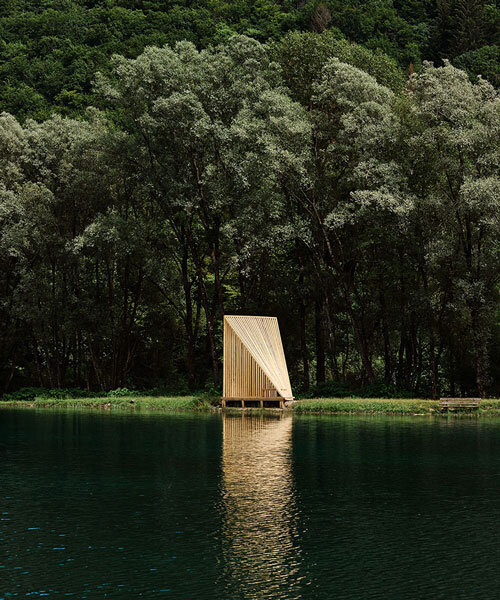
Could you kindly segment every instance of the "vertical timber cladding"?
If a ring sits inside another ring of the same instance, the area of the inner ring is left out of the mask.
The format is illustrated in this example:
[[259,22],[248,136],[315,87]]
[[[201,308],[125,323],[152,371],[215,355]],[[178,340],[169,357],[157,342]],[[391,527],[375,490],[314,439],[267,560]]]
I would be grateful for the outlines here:
[[[232,367],[229,369],[224,369],[224,396],[238,398],[259,398],[271,396],[276,397],[277,393],[275,388],[264,372],[252,357],[241,341],[235,334],[233,330],[225,323],[225,336],[227,335],[227,344],[225,341],[225,347],[229,354],[228,366]],[[225,354],[224,359],[226,365],[227,358]]]
[[293,398],[277,320],[275,317],[244,316],[226,316],[224,320],[223,381],[223,406],[227,400],[242,400],[242,407],[245,400],[279,400],[281,405],[283,400]]

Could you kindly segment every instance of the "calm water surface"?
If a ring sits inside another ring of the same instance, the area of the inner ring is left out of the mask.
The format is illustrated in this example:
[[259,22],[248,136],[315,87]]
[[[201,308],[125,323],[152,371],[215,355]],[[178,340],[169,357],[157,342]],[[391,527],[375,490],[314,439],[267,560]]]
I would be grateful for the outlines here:
[[16,410],[0,410],[0,598],[168,598],[281,600],[440,599],[498,599],[500,595],[500,420],[320,417],[263,417],[206,415],[174,416]]

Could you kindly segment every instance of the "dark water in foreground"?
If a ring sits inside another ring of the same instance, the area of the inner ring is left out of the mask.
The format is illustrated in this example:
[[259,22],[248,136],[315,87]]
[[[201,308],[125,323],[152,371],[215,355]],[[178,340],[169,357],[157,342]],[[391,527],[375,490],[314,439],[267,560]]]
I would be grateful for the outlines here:
[[457,419],[302,417],[269,418],[108,414],[104,413],[0,410],[0,598],[167,598],[284,600],[299,599],[497,599],[500,594],[500,421]]

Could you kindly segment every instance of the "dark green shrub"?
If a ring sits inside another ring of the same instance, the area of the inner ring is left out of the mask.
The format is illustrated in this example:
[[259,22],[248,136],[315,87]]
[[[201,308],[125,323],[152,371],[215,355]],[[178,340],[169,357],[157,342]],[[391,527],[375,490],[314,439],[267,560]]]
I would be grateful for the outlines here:
[[128,397],[141,395],[145,395],[147,394],[143,393],[133,390],[129,390],[128,388],[117,388],[113,390],[110,390],[107,394],[108,397]]
[[8,394],[1,397],[0,400],[5,401],[30,401],[35,399],[41,392],[46,391],[41,388],[29,387],[25,387]]

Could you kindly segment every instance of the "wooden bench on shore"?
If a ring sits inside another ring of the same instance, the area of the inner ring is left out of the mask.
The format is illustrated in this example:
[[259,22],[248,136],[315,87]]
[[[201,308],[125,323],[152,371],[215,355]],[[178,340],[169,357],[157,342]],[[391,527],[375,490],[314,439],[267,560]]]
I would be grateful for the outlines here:
[[480,405],[481,399],[479,398],[440,398],[439,405],[441,412],[457,409],[478,409]]

